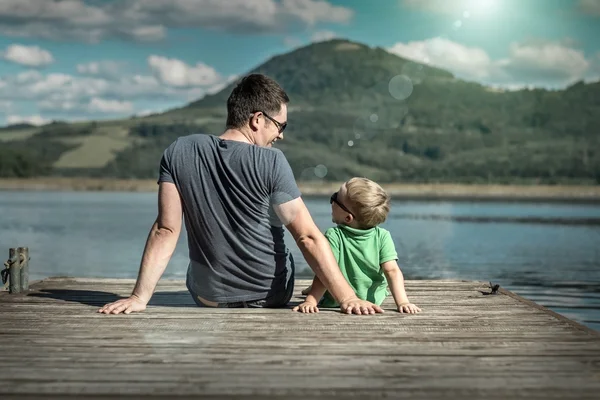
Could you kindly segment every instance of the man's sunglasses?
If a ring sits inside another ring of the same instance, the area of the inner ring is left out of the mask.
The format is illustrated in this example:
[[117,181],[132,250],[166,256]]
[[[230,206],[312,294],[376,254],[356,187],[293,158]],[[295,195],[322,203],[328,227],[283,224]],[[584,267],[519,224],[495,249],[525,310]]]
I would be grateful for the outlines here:
[[263,111],[256,111],[258,112],[262,112],[263,115],[275,124],[277,128],[279,133],[281,133],[285,130],[287,126],[287,122],[282,123],[276,120]]
[[339,202],[337,198],[338,196],[338,192],[334,192],[331,196],[330,199],[330,204],[334,203],[335,202],[340,208],[354,217],[354,214],[345,206]]

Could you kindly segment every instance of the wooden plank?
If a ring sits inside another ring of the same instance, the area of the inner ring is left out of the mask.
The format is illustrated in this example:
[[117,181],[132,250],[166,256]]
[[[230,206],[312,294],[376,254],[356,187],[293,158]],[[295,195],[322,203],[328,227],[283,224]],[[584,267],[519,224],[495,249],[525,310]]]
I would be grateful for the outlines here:
[[[104,315],[94,312],[104,303],[127,295],[133,288],[134,280],[75,278],[50,278],[30,284],[32,290],[25,294],[0,293],[0,332],[3,373],[0,394],[3,400],[16,396],[105,398],[118,396],[192,396],[206,398],[365,398],[376,397],[444,399],[455,397],[516,398],[596,398],[600,385],[600,334],[503,289],[496,296],[486,295],[490,285],[485,282],[453,281],[407,281],[406,286],[411,299],[425,310],[422,314],[408,315],[395,312],[391,297],[384,303],[387,313],[373,316],[349,316],[331,308],[314,315],[297,314],[288,309],[213,309],[196,307],[181,280],[161,281],[150,305],[144,313],[128,315]],[[294,303],[301,301],[300,292],[311,280],[296,281]]]

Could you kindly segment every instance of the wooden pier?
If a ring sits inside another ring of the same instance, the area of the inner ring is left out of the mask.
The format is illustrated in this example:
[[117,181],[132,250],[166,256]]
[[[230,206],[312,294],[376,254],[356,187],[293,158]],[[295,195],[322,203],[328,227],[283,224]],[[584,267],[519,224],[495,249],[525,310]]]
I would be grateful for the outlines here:
[[[464,281],[407,281],[406,286],[410,299],[424,310],[420,315],[410,315],[395,313],[391,296],[384,305],[386,313],[373,316],[344,315],[335,310],[323,310],[317,315],[296,314],[289,309],[213,309],[196,307],[181,281],[161,281],[149,306],[144,313],[125,315],[103,315],[96,312],[101,305],[130,294],[134,280],[67,278],[52,278],[31,284],[29,292],[16,294],[0,293],[0,398],[68,398],[165,397],[311,400],[325,398],[353,399],[380,398],[441,399],[488,399],[545,398],[600,399],[600,334],[502,289],[491,296],[489,283]],[[297,281],[293,305],[301,301],[300,292],[310,281]]]

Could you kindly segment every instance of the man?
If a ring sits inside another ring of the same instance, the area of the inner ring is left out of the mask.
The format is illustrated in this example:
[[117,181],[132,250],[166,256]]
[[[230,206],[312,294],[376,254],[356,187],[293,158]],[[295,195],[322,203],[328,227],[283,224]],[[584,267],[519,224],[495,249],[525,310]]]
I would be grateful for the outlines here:
[[227,102],[227,129],[220,137],[198,134],[179,138],[165,150],[160,164],[158,217],[151,229],[144,251],[137,281],[131,296],[106,305],[97,311],[107,314],[129,313],[144,310],[175,249],[184,217],[187,230],[190,262],[186,282],[194,301],[201,307],[282,307],[288,303],[292,295],[294,280],[293,260],[284,242],[283,224],[291,233],[311,268],[339,303],[343,313],[372,314],[383,311],[372,303],[358,299],[340,271],[327,241],[313,221],[302,199],[289,165],[282,152],[271,147],[274,142],[283,139],[283,132],[287,124],[287,95],[275,81],[263,75],[253,74],[242,79],[233,90]]

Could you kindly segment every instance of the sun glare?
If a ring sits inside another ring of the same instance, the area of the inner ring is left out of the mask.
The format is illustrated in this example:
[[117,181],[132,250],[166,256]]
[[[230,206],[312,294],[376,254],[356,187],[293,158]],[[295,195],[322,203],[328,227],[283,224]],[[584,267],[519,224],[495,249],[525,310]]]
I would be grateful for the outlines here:
[[497,10],[499,4],[498,0],[469,0],[467,3],[467,8],[465,11],[472,15],[474,14],[477,15],[477,14],[482,15],[489,14]]

